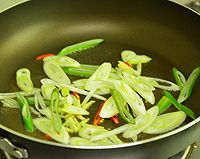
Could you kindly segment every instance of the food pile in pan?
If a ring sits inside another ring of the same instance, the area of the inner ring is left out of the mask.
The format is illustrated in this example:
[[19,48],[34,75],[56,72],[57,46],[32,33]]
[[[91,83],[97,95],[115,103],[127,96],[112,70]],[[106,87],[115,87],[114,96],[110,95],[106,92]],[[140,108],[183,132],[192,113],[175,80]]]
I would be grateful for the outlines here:
[[[187,79],[177,68],[173,68],[173,74],[176,84],[166,79],[161,79],[158,77],[148,77],[142,75],[142,65],[151,61],[151,58],[145,55],[139,55],[131,50],[125,50],[121,52],[121,59],[119,59],[117,67],[114,68],[109,62],[105,62],[99,65],[83,64],[68,56],[68,55],[98,46],[104,39],[93,39],[65,47],[57,55],[53,54],[46,54],[38,56],[35,60],[43,60],[43,69],[47,77],[40,80],[41,84],[41,88],[35,88],[31,78],[31,71],[25,67],[16,71],[16,84],[21,90],[16,92],[6,93],[0,93],[0,99],[4,106],[12,109],[16,108],[20,110],[25,129],[30,132],[34,132],[37,129],[46,135],[48,139],[52,139],[64,144],[88,146],[102,145],[123,144],[122,138],[132,141],[137,141],[137,138],[140,133],[153,134],[158,134],[165,133],[174,129],[181,125],[185,120],[187,116],[193,119],[197,118],[195,114],[189,107],[182,104],[190,97],[194,85],[200,73],[200,67],[195,68]],[[163,95],[156,104],[154,93],[156,89],[163,89]],[[89,108],[97,106],[93,104],[97,101],[101,103],[96,109],[96,113],[93,118],[89,118],[91,113]],[[111,129],[105,128],[103,123],[110,119],[115,124],[115,128]],[[169,107],[175,107],[177,111],[165,113]],[[71,81],[68,75],[81,77],[77,80]],[[174,91],[180,92],[177,99],[172,95]],[[145,106],[147,102],[152,106],[150,108]]]

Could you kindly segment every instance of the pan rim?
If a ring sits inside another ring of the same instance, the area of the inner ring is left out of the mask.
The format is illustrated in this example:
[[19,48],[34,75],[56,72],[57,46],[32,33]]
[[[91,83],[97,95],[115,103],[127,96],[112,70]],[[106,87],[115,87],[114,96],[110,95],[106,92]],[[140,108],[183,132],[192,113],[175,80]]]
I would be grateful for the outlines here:
[[200,16],[200,12],[198,12],[190,7],[184,4],[180,3],[179,3],[176,1],[168,0],[168,2],[175,3],[173,4],[178,5],[196,14]]
[[39,143],[44,144],[46,144],[52,146],[62,147],[66,148],[83,149],[114,149],[119,148],[130,147],[145,144],[159,140],[163,139],[181,132],[191,127],[196,124],[200,121],[200,115],[199,117],[192,121],[186,124],[185,125],[173,130],[173,131],[168,132],[154,137],[142,140],[141,140],[134,142],[125,143],[113,145],[95,146],[83,146],[67,145],[61,143],[49,141],[41,139],[36,139],[38,138],[33,137],[20,133],[5,126],[1,124],[0,125],[0,129],[2,129],[12,134],[25,139]]

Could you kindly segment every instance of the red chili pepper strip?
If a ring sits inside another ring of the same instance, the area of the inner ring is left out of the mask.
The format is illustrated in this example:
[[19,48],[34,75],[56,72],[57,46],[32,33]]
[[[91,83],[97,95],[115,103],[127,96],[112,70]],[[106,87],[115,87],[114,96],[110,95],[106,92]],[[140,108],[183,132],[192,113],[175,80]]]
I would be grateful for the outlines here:
[[120,122],[119,117],[118,119],[118,115],[116,115],[110,118],[115,124],[119,124]]
[[80,99],[80,97],[78,93],[77,92],[73,92],[72,95],[75,96],[79,101]]
[[93,122],[93,125],[97,126],[98,124],[99,126],[99,122],[100,123],[102,118],[98,115],[95,115]]
[[50,136],[47,134],[44,135],[45,140],[49,140],[48,141],[52,140],[51,136]]
[[56,54],[48,53],[47,54],[43,54],[36,57],[36,60],[40,60],[46,58],[47,57],[54,56]]
[[98,110],[93,120],[93,125],[95,125],[95,126],[99,124],[102,118],[99,116],[100,112],[106,101],[106,99],[101,105]]
[[132,65],[126,61],[127,62],[123,62],[130,67],[132,67]]

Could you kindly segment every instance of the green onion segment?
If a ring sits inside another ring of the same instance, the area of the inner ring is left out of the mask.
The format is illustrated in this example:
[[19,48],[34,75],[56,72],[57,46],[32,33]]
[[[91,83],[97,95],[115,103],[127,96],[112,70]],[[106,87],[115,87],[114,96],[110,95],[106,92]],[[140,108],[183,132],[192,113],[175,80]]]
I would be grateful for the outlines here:
[[177,100],[180,104],[181,103],[189,98],[191,95],[194,85],[196,82],[200,74],[200,66],[198,67],[192,71],[192,72],[186,82],[183,88],[182,89],[180,94]]
[[16,78],[17,84],[20,89],[24,91],[31,92],[33,91],[33,84],[31,80],[31,78],[30,71],[26,68],[21,68],[23,69],[19,69],[16,73]]
[[174,67],[172,71],[177,84],[178,84],[178,85],[180,89],[181,90],[182,90],[186,82],[185,76],[184,76],[182,72],[181,72],[176,68]]
[[178,102],[169,92],[165,91],[164,94],[170,101],[177,109],[182,111],[186,113],[187,115],[193,119],[197,118],[196,117],[195,113],[190,109],[187,107],[179,103]]

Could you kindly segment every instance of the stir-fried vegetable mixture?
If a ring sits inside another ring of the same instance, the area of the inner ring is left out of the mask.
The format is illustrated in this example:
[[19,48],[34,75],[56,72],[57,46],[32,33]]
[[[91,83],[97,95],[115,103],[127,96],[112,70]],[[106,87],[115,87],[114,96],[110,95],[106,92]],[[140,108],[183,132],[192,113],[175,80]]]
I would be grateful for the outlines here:
[[[97,46],[104,41],[101,39],[93,39],[66,47],[57,54],[46,54],[36,57],[36,60],[43,60],[43,69],[47,77],[41,80],[41,88],[35,88],[31,78],[31,71],[26,68],[19,69],[16,73],[16,82],[21,91],[9,93],[0,93],[0,99],[4,107],[19,108],[22,120],[27,131],[32,132],[37,129],[43,133],[50,140],[54,140],[64,144],[93,146],[98,145],[102,145],[123,144],[122,138],[125,138],[125,141],[136,141],[140,133],[153,134],[160,134],[170,131],[179,126],[185,121],[186,116],[195,119],[197,115],[188,107],[182,103],[190,97],[194,85],[200,74],[200,66],[193,70],[188,79],[176,68],[173,68],[173,73],[176,83],[157,77],[148,77],[142,75],[142,65],[151,61],[151,58],[145,55],[137,55],[133,50],[124,50],[121,54],[121,59],[119,59],[117,67],[114,68],[109,62],[105,62],[99,65],[82,64],[67,55],[85,50]],[[89,119],[90,109],[96,101],[101,101],[102,104],[96,109],[97,111],[92,119]],[[157,103],[156,102],[154,93],[156,89],[163,89],[163,95]],[[109,118],[115,124],[115,128],[109,129],[102,126]],[[179,95],[177,99],[168,91],[180,91]],[[81,78],[72,82],[68,76],[69,75],[77,76]],[[178,111],[165,113],[167,109],[174,106]],[[147,109],[146,102],[150,103],[151,107]]]

